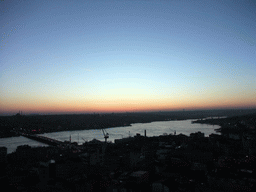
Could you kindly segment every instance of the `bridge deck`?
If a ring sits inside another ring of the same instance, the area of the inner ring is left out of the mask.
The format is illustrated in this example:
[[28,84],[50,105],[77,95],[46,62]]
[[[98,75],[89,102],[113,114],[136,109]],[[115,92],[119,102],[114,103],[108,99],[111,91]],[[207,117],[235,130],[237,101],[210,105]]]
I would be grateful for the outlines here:
[[26,134],[22,134],[22,136],[26,137],[30,139],[31,139],[47,144],[55,146],[60,145],[65,143],[61,141],[60,141],[50,138],[42,136],[34,135]]

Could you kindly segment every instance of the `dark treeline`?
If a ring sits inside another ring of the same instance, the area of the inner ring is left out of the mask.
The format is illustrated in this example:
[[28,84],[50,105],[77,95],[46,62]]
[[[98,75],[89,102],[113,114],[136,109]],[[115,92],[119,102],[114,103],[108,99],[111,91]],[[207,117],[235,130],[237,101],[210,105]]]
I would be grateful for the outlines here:
[[157,121],[177,120],[194,119],[200,119],[208,117],[214,117],[242,115],[251,113],[256,112],[256,109],[252,110],[220,110],[188,111],[157,112],[118,113],[100,114],[79,114],[57,115],[25,115],[17,114],[13,116],[0,116],[0,137],[6,137],[15,136],[17,131],[28,133],[40,133],[73,130],[96,129],[113,127],[128,126],[134,123],[145,123]]

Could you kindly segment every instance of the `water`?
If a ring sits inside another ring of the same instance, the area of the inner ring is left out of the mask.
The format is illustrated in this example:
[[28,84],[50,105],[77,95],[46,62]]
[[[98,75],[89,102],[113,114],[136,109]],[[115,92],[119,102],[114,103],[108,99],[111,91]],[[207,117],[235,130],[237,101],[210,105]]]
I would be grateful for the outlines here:
[[[114,144],[114,140],[136,135],[138,133],[144,136],[144,130],[146,130],[146,135],[150,137],[155,136],[163,135],[165,133],[169,134],[172,133],[173,135],[175,130],[177,135],[181,133],[189,136],[191,132],[194,133],[199,131],[203,132],[207,137],[212,133],[219,134],[213,130],[221,127],[217,125],[213,125],[190,123],[195,120],[183,120],[181,121],[162,121],[147,123],[137,123],[130,126],[124,127],[120,127],[108,128],[104,130],[109,134],[108,141],[112,141]],[[92,139],[96,139],[101,141],[105,141],[102,130],[98,129],[94,129],[90,130],[68,131],[39,134],[40,135],[48,137],[62,141],[69,141],[71,135],[71,141],[80,144],[84,143],[84,141],[91,141]],[[11,153],[15,151],[17,146],[26,144],[33,147],[38,146],[48,146],[48,145],[20,136],[21,137],[4,138],[0,139],[0,146],[6,146],[8,150],[7,153]]]
[[18,136],[20,137],[16,137],[2,138],[0,140],[0,147],[4,146],[7,147],[7,152],[8,154],[14,152],[18,146],[23,145],[28,145],[32,147],[46,146],[50,146],[49,145],[32,140],[22,136]]

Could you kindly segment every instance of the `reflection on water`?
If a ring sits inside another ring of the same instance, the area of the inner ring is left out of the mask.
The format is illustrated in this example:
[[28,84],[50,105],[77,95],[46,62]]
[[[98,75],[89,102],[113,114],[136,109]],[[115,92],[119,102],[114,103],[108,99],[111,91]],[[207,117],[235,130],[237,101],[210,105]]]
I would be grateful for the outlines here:
[[[183,120],[181,121],[162,121],[147,123],[137,123],[127,127],[118,127],[105,129],[109,136],[108,141],[114,142],[115,139],[120,139],[124,137],[134,136],[137,133],[144,135],[144,131],[146,130],[146,135],[150,137],[151,136],[157,136],[162,135],[165,133],[170,134],[174,134],[175,130],[177,135],[181,133],[189,136],[191,132],[194,133],[199,131],[204,132],[205,136],[209,136],[212,133],[220,134],[213,130],[221,127],[217,125],[213,125],[190,123],[194,120]],[[39,134],[48,137],[56,139],[62,141],[69,141],[71,135],[72,142],[76,142],[81,144],[85,141],[89,141],[93,139],[98,139],[96,140],[104,141],[104,137],[101,129],[93,129],[91,130],[68,131]],[[0,146],[6,146],[8,149],[8,154],[16,150],[17,146],[26,144],[32,146],[48,146],[39,142],[22,137],[13,137],[11,138],[6,138],[0,139]]]

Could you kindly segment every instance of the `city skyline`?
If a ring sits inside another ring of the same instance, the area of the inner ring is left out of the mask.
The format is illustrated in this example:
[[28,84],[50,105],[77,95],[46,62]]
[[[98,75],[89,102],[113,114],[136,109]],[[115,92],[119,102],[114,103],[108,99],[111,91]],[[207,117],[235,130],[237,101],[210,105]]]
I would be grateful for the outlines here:
[[24,114],[37,113],[41,114],[74,113],[91,113],[184,110],[242,108],[256,108],[256,59],[255,55],[256,51],[256,3],[252,1],[227,1],[223,2],[203,1],[190,2],[172,1],[78,1],[73,2],[64,0],[51,2],[29,1],[14,1],[0,1],[1,44],[0,57],[0,115],[15,114],[22,110]]

